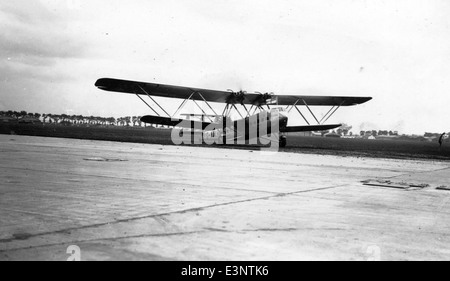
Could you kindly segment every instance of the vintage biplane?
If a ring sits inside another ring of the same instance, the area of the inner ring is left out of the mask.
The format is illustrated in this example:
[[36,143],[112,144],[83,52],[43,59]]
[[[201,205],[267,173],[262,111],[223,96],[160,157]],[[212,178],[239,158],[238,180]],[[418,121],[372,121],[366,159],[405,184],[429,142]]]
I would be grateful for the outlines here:
[[[242,91],[235,92],[230,90],[223,91],[177,86],[104,78],[98,80],[95,85],[101,90],[134,94],[152,110],[155,114],[142,117],[141,121],[146,123],[163,125],[182,128],[203,130],[204,138],[214,138],[224,144],[228,140],[249,140],[254,137],[250,127],[264,128],[264,134],[278,134],[279,146],[286,146],[286,134],[292,132],[320,131],[338,128],[342,124],[325,124],[335,113],[341,107],[361,104],[373,99],[369,97],[323,96],[288,95],[275,95],[271,93],[249,93]],[[201,120],[190,120],[177,118],[180,112],[186,105],[188,101],[193,101],[201,111]],[[183,100],[174,114],[169,114],[153,97],[174,98]],[[294,108],[308,125],[302,126],[288,126],[288,115]],[[318,106],[328,106],[332,108],[320,119],[314,114],[312,108]],[[220,103],[224,105],[223,112],[219,115],[210,103]],[[299,107],[303,107],[309,111],[315,122],[310,122]],[[231,112],[237,112],[241,119],[231,120]],[[199,102],[206,104],[210,115],[200,106]],[[154,104],[154,108],[144,99],[146,95]],[[274,121],[279,132],[272,132]],[[261,138],[265,137],[258,131],[256,136]],[[238,109],[237,104],[242,109]],[[240,112],[244,110],[244,115]],[[156,106],[160,109],[155,110]]]

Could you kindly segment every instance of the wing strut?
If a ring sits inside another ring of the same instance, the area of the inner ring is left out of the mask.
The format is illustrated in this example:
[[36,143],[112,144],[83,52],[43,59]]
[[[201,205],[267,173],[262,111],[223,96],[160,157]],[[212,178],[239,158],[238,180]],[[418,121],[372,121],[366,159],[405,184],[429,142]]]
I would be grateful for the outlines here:
[[295,108],[304,120],[305,120],[308,125],[310,125],[309,121],[308,121],[297,106],[297,105],[300,100],[299,98],[290,109],[289,111],[288,109],[289,114],[291,112],[293,108]]
[[303,103],[307,108],[318,124],[319,125],[321,125],[328,121],[336,112],[345,102],[344,100],[339,106],[335,105],[324,115],[320,121],[318,119],[310,107],[304,99],[299,99],[291,106],[287,106],[286,109],[289,113],[295,108],[308,125],[310,125],[310,123],[300,110],[298,107],[298,103],[303,100]]
[[248,114],[247,117],[250,117],[251,116],[250,112],[251,112],[254,106],[255,105],[252,105],[249,110],[247,114]]
[[245,104],[242,103],[241,105],[242,105],[247,113],[247,117],[251,116],[250,115],[250,112],[249,111],[245,105]]
[[[333,116],[337,110],[341,107],[344,102],[342,103],[340,103],[342,104],[338,106],[325,120],[324,123],[327,121],[328,121],[329,117],[330,119],[332,115]],[[325,119],[326,114],[324,117]]]
[[203,100],[212,111],[213,111],[216,116],[218,115],[216,112],[210,105],[203,96],[200,92],[197,92]]
[[298,100],[291,106],[290,110],[288,105],[287,107],[286,109],[288,110],[289,114],[295,106],[296,108],[297,103],[298,105],[299,100]]
[[218,115],[214,109],[213,109],[209,103],[200,92],[196,91],[193,91],[188,98],[184,100],[176,111],[171,117],[174,117],[182,110],[189,100],[192,100],[195,104],[202,112],[205,115],[203,116],[207,116],[210,121],[213,122],[214,122],[211,118],[205,111],[198,103],[193,97],[196,95],[194,94],[198,94],[202,100],[203,100],[216,116],[218,116]]
[[144,99],[140,97],[140,95],[136,93],[136,95],[140,100],[141,98],[141,101],[145,103],[153,112],[159,116],[161,115],[149,105]]
[[232,106],[238,113],[243,120],[245,118],[243,116],[237,108],[235,104],[232,104]]
[[313,112],[312,111],[304,99],[302,99],[303,102],[309,111],[316,121],[317,121],[318,125],[320,125],[320,123]]
[[[148,92],[143,89],[140,85],[137,86],[154,102],[166,115],[170,117],[170,114],[166,113],[168,112],[164,110],[165,109],[158,104],[160,103],[158,103],[152,98]],[[158,116],[160,116],[159,113]]]
[[329,113],[333,111],[333,108],[334,110],[336,106],[333,106],[322,118],[320,121],[321,124],[323,120],[327,117]]
[[206,113],[194,99],[193,101],[202,112],[204,115],[205,116],[207,116],[210,121],[213,122],[213,121],[210,116],[209,117]]
[[295,108],[302,117],[307,123],[309,125],[310,125],[309,121],[308,121],[297,106],[295,106]]
[[189,101],[187,100],[190,100],[194,94],[193,92],[187,99],[183,100],[183,101],[177,110],[172,116],[173,117],[175,117],[179,112],[183,107],[184,109],[185,104]]
[[291,109],[294,109],[294,105],[295,107],[300,100],[297,100],[294,104],[290,106],[292,108],[289,109],[289,104],[286,108],[286,109],[289,113],[293,110]]
[[226,116],[224,115],[226,114],[229,107],[229,104],[227,104],[224,109],[223,114],[222,112],[222,116]]
[[[244,119],[243,115],[242,114],[236,106],[235,104],[231,103],[227,103],[223,111],[222,116],[230,116],[233,110],[233,109],[239,114],[242,119]],[[246,109],[247,114],[250,114],[249,110],[244,106],[245,111]]]

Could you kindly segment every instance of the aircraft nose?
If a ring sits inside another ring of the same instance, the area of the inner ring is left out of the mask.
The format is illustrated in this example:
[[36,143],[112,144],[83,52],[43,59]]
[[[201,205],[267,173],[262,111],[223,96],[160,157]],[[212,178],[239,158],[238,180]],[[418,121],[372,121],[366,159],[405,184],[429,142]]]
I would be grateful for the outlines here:
[[288,122],[288,117],[286,113],[284,112],[282,113],[281,111],[279,117],[280,126],[282,127],[286,127]]

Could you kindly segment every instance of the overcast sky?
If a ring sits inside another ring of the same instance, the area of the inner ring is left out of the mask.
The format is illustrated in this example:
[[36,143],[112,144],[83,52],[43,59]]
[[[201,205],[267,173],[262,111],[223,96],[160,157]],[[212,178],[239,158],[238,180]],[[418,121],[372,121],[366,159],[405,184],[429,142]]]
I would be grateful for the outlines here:
[[[361,106],[343,108],[329,122],[344,122],[353,125],[355,133],[362,129],[389,129],[407,133],[439,132],[450,131],[450,115],[448,109],[450,98],[450,1],[392,1],[310,1],[249,1],[193,0],[189,1],[147,0],[120,1],[116,0],[0,0],[0,110],[26,110],[30,112],[108,116],[136,116],[150,113],[136,97],[100,91],[93,86],[97,78],[110,77],[222,90],[228,89],[267,92],[281,94],[373,96],[373,100]],[[180,102],[163,100],[172,113]],[[294,115],[292,120],[301,118]]]

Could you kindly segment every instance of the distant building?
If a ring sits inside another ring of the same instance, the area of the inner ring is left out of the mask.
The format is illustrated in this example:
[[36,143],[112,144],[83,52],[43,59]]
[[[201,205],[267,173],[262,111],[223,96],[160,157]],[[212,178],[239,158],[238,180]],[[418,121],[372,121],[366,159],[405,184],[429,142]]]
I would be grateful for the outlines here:
[[335,133],[332,132],[332,133],[325,134],[324,137],[331,138],[341,138],[341,136],[339,134]]
[[20,118],[18,121],[18,123],[23,124],[40,124],[43,122],[40,119],[32,117],[25,116],[25,117]]
[[295,133],[290,133],[290,135],[299,136],[307,137],[316,136],[311,132],[297,132]]
[[6,124],[17,123],[17,119],[13,118],[14,117],[4,116],[0,116],[0,124]]
[[426,132],[424,135],[425,138],[432,138],[430,139],[434,138],[438,139],[441,135],[441,133],[430,133]]

